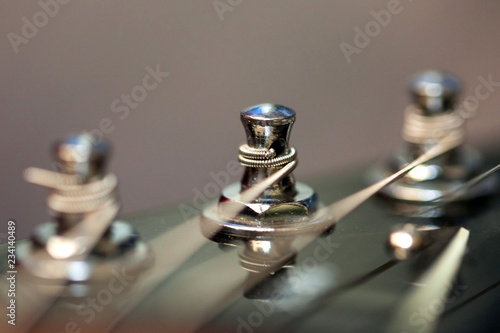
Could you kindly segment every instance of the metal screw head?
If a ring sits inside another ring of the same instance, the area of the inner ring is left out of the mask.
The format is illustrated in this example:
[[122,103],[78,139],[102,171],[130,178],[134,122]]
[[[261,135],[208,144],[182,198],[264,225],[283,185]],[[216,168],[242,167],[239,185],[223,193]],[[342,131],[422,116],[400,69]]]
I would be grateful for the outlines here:
[[412,79],[410,87],[410,92],[414,103],[423,110],[425,115],[433,115],[442,113],[450,110],[453,108],[460,90],[460,84],[457,78],[448,73],[432,70],[419,73]]
[[77,176],[81,183],[85,183],[97,178],[102,178],[105,173],[105,169],[110,149],[106,141],[103,140],[95,141],[91,135],[87,134],[69,136],[55,143],[53,147],[53,151],[57,166],[60,172]]

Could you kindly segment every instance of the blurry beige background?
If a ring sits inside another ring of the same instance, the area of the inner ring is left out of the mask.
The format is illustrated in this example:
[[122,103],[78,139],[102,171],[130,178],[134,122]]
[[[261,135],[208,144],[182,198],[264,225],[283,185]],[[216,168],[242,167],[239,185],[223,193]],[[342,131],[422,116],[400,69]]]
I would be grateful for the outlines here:
[[[194,191],[212,181],[208,173],[224,170],[228,160],[236,159],[237,147],[245,138],[238,114],[241,109],[262,102],[280,103],[296,110],[298,116],[290,141],[298,150],[300,162],[296,175],[300,179],[340,174],[349,167],[361,168],[388,155],[399,142],[403,111],[408,102],[406,90],[408,79],[415,72],[429,68],[443,69],[456,73],[466,84],[463,96],[474,95],[479,76],[500,82],[500,1],[467,2],[419,0],[383,1],[269,1],[244,0],[148,1],[42,0],[38,1],[1,1],[0,6],[0,153],[2,166],[0,176],[0,222],[17,218],[20,236],[27,236],[31,227],[48,219],[44,207],[45,191],[22,181],[22,171],[30,165],[51,169],[48,144],[69,133],[103,128],[114,147],[111,170],[118,175],[124,214],[193,199]],[[482,147],[492,147],[498,139],[500,89],[481,102],[476,115],[468,124],[470,141]],[[375,15],[388,8],[393,11],[390,18],[381,16],[385,27],[375,21]],[[147,67],[164,73],[156,80],[143,80],[148,73]],[[121,96],[132,93],[140,102],[127,107]],[[347,59],[340,46],[361,46]],[[356,36],[366,28],[371,29],[368,41]]]

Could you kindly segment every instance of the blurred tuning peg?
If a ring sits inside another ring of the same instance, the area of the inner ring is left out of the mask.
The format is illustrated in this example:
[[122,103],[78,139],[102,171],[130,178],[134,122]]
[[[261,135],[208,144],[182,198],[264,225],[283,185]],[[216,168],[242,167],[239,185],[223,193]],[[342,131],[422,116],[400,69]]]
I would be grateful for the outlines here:
[[[442,196],[460,188],[469,180],[481,173],[485,168],[482,156],[476,149],[465,144],[465,120],[457,108],[457,100],[460,90],[459,81],[453,76],[448,73],[430,70],[417,74],[413,79],[410,86],[410,94],[413,103],[406,109],[402,135],[405,142],[402,148],[397,151],[388,162],[377,166],[370,170],[368,177],[371,183],[381,179],[410,162],[430,149],[438,142],[444,140],[456,142],[458,146],[445,154],[415,168],[399,181],[385,188],[380,193],[399,202],[403,205],[438,202]],[[468,192],[461,200],[474,199],[491,193],[495,190],[496,179],[491,177]],[[443,215],[447,213],[442,209],[431,211],[427,210],[428,215]]]
[[45,223],[36,228],[29,242],[24,243],[18,251],[21,265],[34,276],[44,279],[59,279],[80,282],[109,275],[113,269],[136,269],[143,266],[149,253],[144,244],[139,242],[137,232],[127,223],[114,220],[119,208],[119,202],[117,192],[117,178],[112,174],[108,174],[105,169],[110,152],[109,145],[104,141],[97,142],[87,134],[69,136],[57,142],[53,148],[55,164],[58,172],[32,168],[25,170],[26,181],[49,188],[47,204],[54,222]]

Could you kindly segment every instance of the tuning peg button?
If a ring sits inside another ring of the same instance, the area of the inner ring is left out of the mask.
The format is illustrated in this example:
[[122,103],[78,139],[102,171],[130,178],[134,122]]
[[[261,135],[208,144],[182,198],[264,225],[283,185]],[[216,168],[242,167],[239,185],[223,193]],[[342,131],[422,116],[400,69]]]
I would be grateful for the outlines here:
[[429,70],[418,74],[412,79],[410,86],[410,92],[413,103],[421,109],[425,115],[430,116],[452,111],[456,103],[460,90],[460,84],[457,78],[448,73],[433,70]]
[[109,144],[104,140],[95,141],[89,134],[82,134],[78,135],[72,135],[56,142],[53,147],[54,158],[59,172],[76,176],[80,183],[87,183],[96,179],[102,179],[105,174],[105,169],[110,152]]

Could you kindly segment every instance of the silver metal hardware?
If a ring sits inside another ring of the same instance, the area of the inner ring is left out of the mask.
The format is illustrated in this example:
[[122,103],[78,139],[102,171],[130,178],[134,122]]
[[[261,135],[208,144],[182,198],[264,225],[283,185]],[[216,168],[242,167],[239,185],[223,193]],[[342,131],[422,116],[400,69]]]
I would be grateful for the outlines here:
[[455,106],[456,99],[460,92],[460,84],[457,78],[447,73],[433,70],[429,70],[415,75],[410,86],[410,93],[414,104],[419,106],[421,110],[425,112],[426,115],[440,114],[447,111],[452,111]]
[[[241,182],[232,184],[223,189],[217,210],[208,209],[203,213],[202,230],[222,229],[221,232],[232,237],[246,237],[251,238],[258,235],[288,234],[296,232],[306,226],[311,218],[312,214],[316,212],[318,204],[316,195],[313,189],[306,185],[295,181],[291,171],[280,180],[267,188],[264,192],[251,202],[244,202],[239,199],[239,193],[266,179],[292,162],[296,163],[296,150],[289,146],[289,137],[292,126],[295,120],[295,112],[287,107],[271,104],[261,104],[249,108],[241,112],[241,120],[246,131],[247,143],[240,146],[239,151],[239,161],[245,168]],[[241,212],[236,216],[227,216],[224,212],[224,206],[230,203],[244,205]],[[214,233],[205,232],[206,236],[212,238]]]
[[239,251],[240,264],[242,268],[250,272],[259,273],[273,273],[281,268],[286,264],[294,259],[295,255],[291,242],[292,239],[286,237],[271,240],[269,239],[256,239],[247,241],[244,246]]
[[[91,136],[84,134],[67,137],[54,146],[54,157],[58,172],[29,167],[25,172],[26,181],[51,189],[46,202],[54,221],[40,225],[32,236],[32,242],[23,243],[18,250],[20,260],[23,267],[36,277],[47,280],[55,279],[71,281],[77,283],[104,278],[114,271],[125,269],[130,271],[145,267],[149,253],[146,246],[138,240],[138,235],[127,223],[114,220],[119,208],[119,202],[117,194],[117,178],[112,174],[107,174],[105,169],[109,151],[109,145],[105,141],[95,142]],[[79,274],[75,274],[75,267],[78,267]]]
[[[397,199],[402,202],[409,202],[423,204],[439,201],[442,196],[462,186],[469,180],[481,173],[484,169],[483,158],[477,150],[464,143],[465,137],[464,119],[456,107],[458,95],[460,90],[459,81],[450,74],[436,71],[426,71],[415,76],[410,86],[411,97],[414,103],[406,108],[402,134],[405,144],[396,152],[388,163],[378,165],[371,170],[368,176],[370,181],[374,182],[384,178],[429,150],[438,142],[445,140],[458,144],[456,148],[443,155],[417,167],[396,183],[382,190],[383,194],[391,198]],[[493,177],[482,183],[467,193],[461,200],[473,199],[490,193],[495,189],[496,179]],[[438,210],[428,211],[427,216],[443,215],[447,213],[442,208]]]

